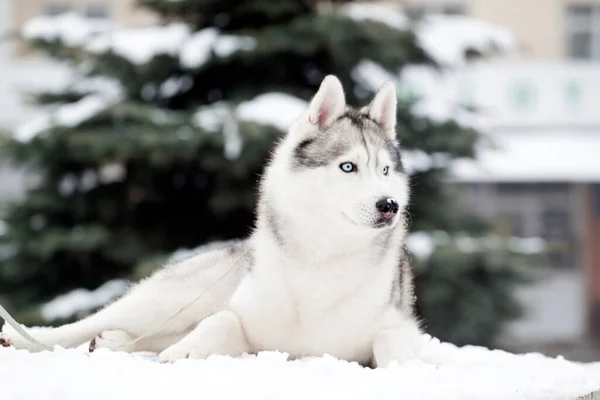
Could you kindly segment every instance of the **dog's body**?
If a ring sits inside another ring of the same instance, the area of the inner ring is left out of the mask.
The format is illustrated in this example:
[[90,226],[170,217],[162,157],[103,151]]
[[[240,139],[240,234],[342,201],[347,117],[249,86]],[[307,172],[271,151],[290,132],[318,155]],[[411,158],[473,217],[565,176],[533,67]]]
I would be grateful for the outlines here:
[[[289,353],[291,358],[330,355],[365,365],[386,366],[393,361],[403,362],[419,355],[420,331],[413,314],[412,276],[403,244],[406,232],[404,210],[409,198],[408,179],[404,173],[395,137],[396,95],[391,82],[382,87],[369,106],[357,111],[346,106],[342,87],[337,78],[330,76],[325,79],[307,110],[277,147],[261,181],[256,228],[247,240],[229,242],[218,248],[167,266],[132,288],[124,297],[95,314],[76,323],[33,333],[36,338],[45,344],[72,347],[91,340],[91,350],[100,347],[129,351],[156,351],[161,361],[172,362],[181,358],[204,358],[212,354],[238,355],[266,350],[277,350]],[[16,347],[30,348],[30,344],[6,327],[2,336]]]

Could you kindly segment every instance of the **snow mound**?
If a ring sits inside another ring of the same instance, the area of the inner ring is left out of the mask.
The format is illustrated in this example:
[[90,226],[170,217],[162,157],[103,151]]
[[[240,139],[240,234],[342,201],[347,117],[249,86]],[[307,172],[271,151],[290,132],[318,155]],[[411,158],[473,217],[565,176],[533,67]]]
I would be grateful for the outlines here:
[[459,348],[424,335],[425,350],[422,359],[384,369],[365,369],[356,364],[338,360],[328,356],[288,362],[286,354],[275,352],[262,352],[257,355],[237,358],[213,356],[205,360],[181,360],[174,364],[159,364],[139,355],[112,352],[102,349],[88,355],[83,348],[72,350],[58,349],[54,352],[31,353],[10,348],[0,348],[0,374],[3,378],[3,399],[38,398],[67,400],[94,399],[180,399],[199,398],[222,399],[392,399],[415,400],[443,398],[447,400],[482,399],[490,400],[572,399],[592,392],[600,388],[600,364],[576,364],[560,358],[553,359],[537,354],[518,355],[476,347]]
[[67,318],[78,315],[82,313],[87,313],[105,305],[123,294],[129,285],[128,281],[122,280],[113,280],[107,282],[93,291],[82,289],[77,289],[63,295],[57,297],[41,307],[41,315],[44,320],[48,322],[61,318]]

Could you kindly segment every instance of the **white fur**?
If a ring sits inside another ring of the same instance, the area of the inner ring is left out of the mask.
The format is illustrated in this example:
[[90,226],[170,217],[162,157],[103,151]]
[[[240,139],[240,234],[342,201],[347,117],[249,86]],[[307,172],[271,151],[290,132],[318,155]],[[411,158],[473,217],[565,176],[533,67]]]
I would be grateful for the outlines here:
[[395,126],[396,128],[396,122],[397,98],[395,86],[390,80],[382,86],[369,106],[369,116],[380,123],[386,133],[393,139],[395,139],[396,133]]
[[[222,250],[204,253],[161,271],[137,285],[123,298],[96,314],[76,323],[33,334],[42,342],[70,347],[95,337],[95,346],[127,351],[144,350],[162,351],[159,356],[160,362],[172,362],[182,358],[204,358],[212,354],[228,354],[233,356],[267,350],[285,351],[293,358],[329,354],[342,359],[385,366],[395,361],[401,363],[419,355],[419,328],[413,317],[389,303],[391,284],[397,273],[399,253],[374,251],[372,243],[384,229],[391,229],[390,246],[401,246],[406,231],[397,216],[392,227],[376,229],[370,227],[376,215],[374,202],[385,195],[395,197],[404,209],[408,200],[409,190],[405,177],[396,175],[384,176],[381,168],[391,162],[384,151],[371,156],[374,150],[357,147],[328,167],[290,174],[289,161],[298,142],[328,124],[345,109],[343,91],[337,78],[330,76],[324,80],[309,109],[278,148],[265,174],[261,187],[261,198],[276,211],[286,244],[278,243],[269,229],[265,215],[259,214],[256,229],[246,244],[252,253],[251,271]],[[371,105],[371,115],[389,129],[395,129],[395,89],[384,86]],[[339,171],[338,163],[349,160],[358,164],[360,173],[352,176]],[[15,346],[29,348],[28,344],[6,328],[4,334]],[[192,305],[163,327],[162,323],[190,302]],[[154,331],[158,332],[130,346],[129,340]]]

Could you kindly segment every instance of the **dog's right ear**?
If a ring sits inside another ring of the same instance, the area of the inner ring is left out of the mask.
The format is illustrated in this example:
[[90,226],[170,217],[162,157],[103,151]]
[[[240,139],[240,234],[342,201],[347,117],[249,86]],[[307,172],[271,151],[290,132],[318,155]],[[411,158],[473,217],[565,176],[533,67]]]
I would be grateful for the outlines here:
[[321,128],[326,127],[343,113],[346,107],[345,96],[342,85],[338,78],[333,75],[329,75],[324,78],[319,89],[311,101],[308,110],[308,118],[310,123]]

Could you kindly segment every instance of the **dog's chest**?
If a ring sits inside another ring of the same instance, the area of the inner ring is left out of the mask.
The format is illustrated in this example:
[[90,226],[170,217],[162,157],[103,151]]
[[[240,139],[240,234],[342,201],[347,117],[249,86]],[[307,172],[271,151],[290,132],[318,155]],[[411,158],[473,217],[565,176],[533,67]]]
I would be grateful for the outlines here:
[[355,265],[332,265],[327,268],[266,268],[255,271],[245,280],[232,300],[232,307],[242,320],[246,334],[255,351],[266,350],[278,350],[287,352],[293,357],[331,355],[345,359],[367,362],[372,355],[372,341],[378,330],[390,291],[391,283],[389,274],[381,268],[375,270]]

